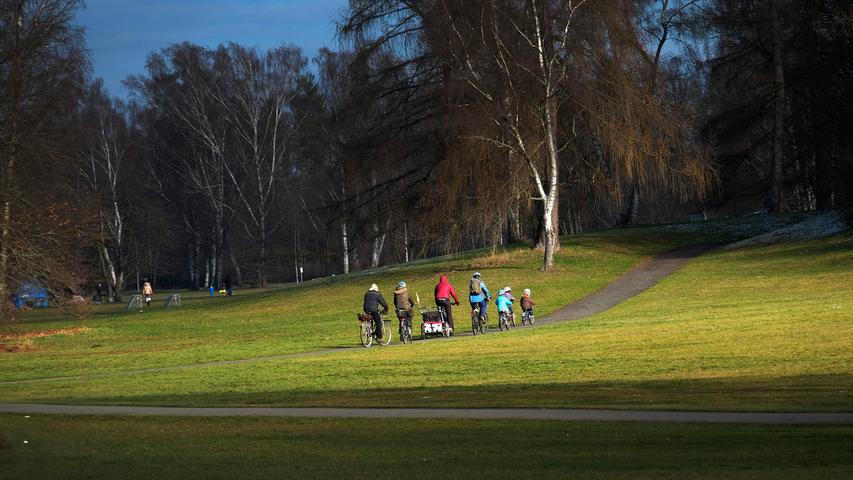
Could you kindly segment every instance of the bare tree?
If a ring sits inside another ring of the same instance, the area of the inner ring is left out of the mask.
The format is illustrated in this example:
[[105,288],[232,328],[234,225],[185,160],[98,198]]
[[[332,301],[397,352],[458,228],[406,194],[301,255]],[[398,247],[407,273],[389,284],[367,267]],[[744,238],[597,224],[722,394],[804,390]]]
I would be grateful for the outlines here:
[[[493,143],[518,155],[526,162],[536,194],[534,199],[543,203],[542,215],[545,237],[544,270],[553,270],[555,252],[559,247],[559,220],[560,152],[565,144],[559,123],[561,108],[567,106],[560,88],[572,71],[568,51],[570,42],[575,41],[572,26],[576,13],[584,4],[586,0],[562,2],[531,0],[523,2],[500,2],[493,0],[479,3],[478,9],[461,14],[456,7],[441,0],[445,21],[449,29],[447,52],[453,60],[452,66],[456,75],[484,101],[496,131],[491,135],[481,135],[480,139]],[[534,120],[536,128],[530,127]]]
[[107,280],[108,293],[111,300],[120,301],[127,274],[126,256],[129,238],[127,231],[127,204],[121,196],[120,187],[125,175],[123,164],[126,160],[129,137],[129,128],[122,103],[112,103],[102,90],[102,85],[99,81],[90,86],[84,102],[82,125],[88,132],[87,139],[79,155],[80,173],[86,185],[97,197],[97,216],[99,227],[99,239],[97,249],[104,276]]
[[290,104],[298,92],[298,81],[307,62],[297,47],[283,47],[270,50],[262,57],[254,50],[231,44],[221,54],[230,68],[230,83],[211,91],[223,112],[235,138],[231,156],[222,163],[242,206],[244,214],[236,214],[237,219],[243,224],[247,236],[254,244],[257,252],[256,279],[258,286],[266,285],[265,269],[268,239],[281,224],[282,216],[273,219],[273,211],[278,206],[280,183],[289,166],[290,142],[293,136],[294,120],[290,114]]
[[2,0],[0,4],[0,90],[3,94],[0,98],[0,298],[8,298],[10,271],[19,268],[18,276],[43,276],[53,254],[62,252],[45,252],[44,257],[28,257],[21,248],[36,244],[25,236],[37,234],[35,229],[16,230],[17,215],[23,215],[15,208],[23,208],[31,199],[22,197],[23,190],[17,181],[22,170],[42,154],[54,153],[58,157],[62,147],[43,138],[57,126],[55,120],[65,117],[60,113],[69,106],[63,99],[73,98],[73,88],[81,83],[87,64],[82,45],[82,31],[73,26],[74,15],[82,3],[77,0]]

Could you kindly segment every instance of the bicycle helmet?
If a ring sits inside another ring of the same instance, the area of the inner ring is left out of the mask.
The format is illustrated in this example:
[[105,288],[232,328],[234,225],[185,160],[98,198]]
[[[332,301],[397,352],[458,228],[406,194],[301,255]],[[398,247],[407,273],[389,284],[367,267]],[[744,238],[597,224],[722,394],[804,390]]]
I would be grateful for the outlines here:
[[407,286],[406,282],[404,281],[400,281],[397,286],[399,287],[397,288],[403,288]]
[[474,278],[480,278],[481,276],[480,272],[474,272],[473,275]]
[[369,288],[369,291],[377,291],[379,290],[377,285],[376,284],[372,284]]
[[508,286],[504,288],[504,292],[509,292],[511,291],[511,287]]
[[530,295],[531,293],[531,289],[527,288],[528,289],[524,289],[524,294]]

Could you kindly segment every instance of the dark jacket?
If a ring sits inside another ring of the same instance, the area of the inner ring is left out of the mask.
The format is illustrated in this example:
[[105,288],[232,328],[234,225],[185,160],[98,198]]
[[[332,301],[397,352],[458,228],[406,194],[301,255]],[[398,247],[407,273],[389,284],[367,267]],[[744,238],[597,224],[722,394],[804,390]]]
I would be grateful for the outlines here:
[[[386,311],[388,310],[388,305],[386,301],[382,295],[377,291],[367,291],[364,297],[363,311],[368,312],[378,312],[381,310]],[[382,308],[380,309],[380,304]]]
[[407,287],[402,288],[397,288],[394,293],[394,301],[396,309],[400,311],[411,311],[416,304],[411,300]]

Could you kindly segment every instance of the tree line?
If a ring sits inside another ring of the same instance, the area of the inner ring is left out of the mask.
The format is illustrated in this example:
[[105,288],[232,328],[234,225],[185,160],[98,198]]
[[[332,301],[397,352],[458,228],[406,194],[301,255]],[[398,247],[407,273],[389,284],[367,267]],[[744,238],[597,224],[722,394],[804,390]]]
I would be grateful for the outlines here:
[[149,56],[143,73],[127,77],[128,99],[113,98],[91,74],[83,30],[73,22],[80,0],[0,0],[0,294],[7,298],[21,282],[38,280],[63,298],[86,291],[99,281],[114,301],[145,277],[159,287],[205,288],[225,281],[251,286],[340,273],[471,249],[524,241],[543,250],[543,269],[552,269],[559,236],[607,226],[675,221],[748,212],[849,208],[851,201],[853,118],[853,6],[840,0],[633,0],[351,0],[338,21],[339,49],[323,49],[310,57],[297,46],[284,44],[269,51],[228,42],[213,48],[189,43],[167,45]]

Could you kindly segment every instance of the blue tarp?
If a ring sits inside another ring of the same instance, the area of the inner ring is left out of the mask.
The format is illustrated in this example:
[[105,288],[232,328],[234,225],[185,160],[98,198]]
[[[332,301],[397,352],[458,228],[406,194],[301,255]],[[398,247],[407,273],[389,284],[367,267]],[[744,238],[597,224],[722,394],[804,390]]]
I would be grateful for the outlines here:
[[31,282],[26,282],[21,284],[16,294],[14,295],[13,300],[16,308],[21,308],[25,306],[34,307],[48,307],[48,294],[47,289]]

